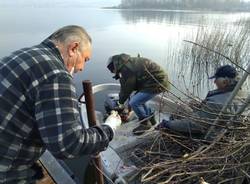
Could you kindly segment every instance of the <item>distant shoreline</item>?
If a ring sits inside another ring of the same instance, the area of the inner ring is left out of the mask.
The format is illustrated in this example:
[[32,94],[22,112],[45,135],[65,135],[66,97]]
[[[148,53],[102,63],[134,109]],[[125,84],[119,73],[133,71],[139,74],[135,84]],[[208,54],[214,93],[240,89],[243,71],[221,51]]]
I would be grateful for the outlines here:
[[178,12],[236,12],[249,13],[250,11],[250,10],[243,10],[245,9],[239,10],[241,9],[235,10],[223,10],[207,9],[168,9],[154,8],[150,9],[146,8],[129,8],[113,7],[101,7],[101,9],[107,9],[122,10],[139,11],[156,11],[171,12],[171,11]]

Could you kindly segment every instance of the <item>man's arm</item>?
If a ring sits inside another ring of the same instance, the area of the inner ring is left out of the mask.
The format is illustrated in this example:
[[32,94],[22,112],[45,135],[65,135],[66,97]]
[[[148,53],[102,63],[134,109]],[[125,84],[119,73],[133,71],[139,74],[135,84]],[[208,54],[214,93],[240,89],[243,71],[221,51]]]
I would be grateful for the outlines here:
[[39,88],[37,94],[35,107],[36,107],[35,115],[38,125],[38,127],[41,137],[47,148],[51,153],[57,157],[62,158],[69,158],[77,156],[84,154],[93,154],[105,150],[113,136],[113,132],[111,128],[107,125],[103,125],[99,127],[93,127],[88,129],[84,129],[80,121],[78,108],[77,107],[77,101],[75,92],[75,88],[72,82],[72,78],[65,74],[61,74],[51,79],[47,80],[46,83],[42,84]]

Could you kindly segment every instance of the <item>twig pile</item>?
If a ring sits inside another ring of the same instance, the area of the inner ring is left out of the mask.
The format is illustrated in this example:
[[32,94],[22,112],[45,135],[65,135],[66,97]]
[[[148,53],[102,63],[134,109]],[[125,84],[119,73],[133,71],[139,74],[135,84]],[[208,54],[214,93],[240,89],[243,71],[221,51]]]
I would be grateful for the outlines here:
[[200,178],[204,178],[205,181],[209,183],[242,183],[243,178],[250,179],[249,172],[250,174],[250,152],[249,154],[250,142],[249,127],[245,130],[235,130],[227,131],[227,134],[220,133],[216,139],[212,141],[208,141],[197,137],[190,137],[190,135],[183,135],[164,130],[153,140],[151,144],[144,145],[140,148],[137,149],[132,152],[132,157],[134,162],[141,170],[141,183],[157,183],[161,184],[168,183],[183,183],[187,184],[195,183],[199,183]]
[[[235,184],[250,183],[250,120],[246,116],[242,116],[236,120],[228,122],[222,119],[220,124],[216,125],[217,131],[213,139],[206,140],[200,135],[189,134],[185,135],[167,130],[161,130],[160,133],[155,133],[156,137],[152,142],[142,145],[131,153],[132,160],[141,171],[140,176],[141,182],[149,184],[156,183],[163,184],[168,183],[175,184],[181,184],[208,183],[213,184],[230,183]],[[246,24],[240,25],[241,30],[234,33],[235,37],[231,37],[229,32],[226,34],[216,30],[206,33],[206,30],[201,30],[197,34],[196,41],[199,43],[206,43],[204,47],[197,44],[191,48],[191,54],[190,53],[190,48],[184,49],[182,61],[183,65],[182,71],[186,71],[186,67],[185,58],[191,55],[191,60],[194,62],[191,68],[191,75],[196,75],[198,80],[196,84],[201,84],[203,79],[207,78],[209,69],[220,64],[224,63],[228,60],[242,70],[245,62],[244,58],[247,58],[246,50],[249,46],[247,40],[249,40],[249,29],[246,29]],[[185,118],[200,123],[205,126],[211,126],[212,119],[203,119],[181,110],[180,113],[173,114],[175,118]],[[198,104],[202,100],[197,101],[192,92],[183,92],[171,83],[176,90],[189,99]],[[179,101],[186,105],[184,101],[173,93],[169,92]],[[206,108],[207,112],[211,114],[210,108]],[[228,57],[222,53],[231,53]],[[211,48],[217,52],[211,53],[211,49],[207,48]],[[227,113],[228,119],[233,119]]]

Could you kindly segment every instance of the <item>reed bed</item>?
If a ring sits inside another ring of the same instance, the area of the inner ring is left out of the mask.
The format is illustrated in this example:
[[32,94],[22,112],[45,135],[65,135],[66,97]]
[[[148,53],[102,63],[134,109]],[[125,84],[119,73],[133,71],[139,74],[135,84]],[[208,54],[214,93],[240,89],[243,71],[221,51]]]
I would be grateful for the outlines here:
[[[205,20],[201,19],[199,28],[196,34],[192,38],[188,38],[185,40],[183,40],[183,45],[176,56],[175,60],[182,61],[179,62],[178,79],[182,84],[187,86],[186,91],[187,93],[191,92],[199,96],[203,88],[211,89],[211,81],[208,80],[208,77],[214,72],[216,68],[221,65],[228,64],[235,66],[239,72],[239,76],[241,76],[243,72],[242,68],[246,68],[247,64],[249,63],[250,49],[250,27],[249,20],[240,20],[232,24],[217,25],[216,23],[212,23],[209,27],[204,24]],[[250,86],[249,85],[249,78],[244,87],[245,90],[249,90]],[[183,76],[186,76],[189,75],[188,80],[183,81]]]

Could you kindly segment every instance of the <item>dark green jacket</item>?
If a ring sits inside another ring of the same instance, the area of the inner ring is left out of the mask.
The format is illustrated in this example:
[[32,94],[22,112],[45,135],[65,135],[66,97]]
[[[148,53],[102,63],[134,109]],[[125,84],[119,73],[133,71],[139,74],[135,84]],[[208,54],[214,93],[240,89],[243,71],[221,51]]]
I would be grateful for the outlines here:
[[153,62],[146,58],[138,57],[131,57],[125,54],[121,54],[116,56],[112,58],[114,65],[115,73],[120,75],[120,80],[121,88],[119,96],[119,101],[122,105],[125,102],[133,91],[142,92],[160,93],[165,91],[169,89],[169,85],[167,73],[157,64]]

